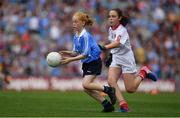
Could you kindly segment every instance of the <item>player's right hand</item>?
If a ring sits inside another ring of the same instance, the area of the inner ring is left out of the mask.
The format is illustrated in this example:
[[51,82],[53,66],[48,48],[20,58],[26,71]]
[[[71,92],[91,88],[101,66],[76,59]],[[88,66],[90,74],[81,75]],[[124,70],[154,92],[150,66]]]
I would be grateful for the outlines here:
[[106,47],[104,45],[98,44],[99,48],[103,51],[107,50],[106,49]]

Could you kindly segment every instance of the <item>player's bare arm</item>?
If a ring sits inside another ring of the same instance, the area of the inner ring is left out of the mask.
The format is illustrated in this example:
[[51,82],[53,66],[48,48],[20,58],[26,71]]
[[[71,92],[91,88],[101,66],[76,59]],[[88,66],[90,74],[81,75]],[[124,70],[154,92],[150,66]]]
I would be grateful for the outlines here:
[[119,42],[113,42],[104,46],[105,48],[105,49],[109,50],[110,49],[116,48],[120,46]]
[[62,63],[60,64],[67,64],[73,61],[82,60],[80,59],[85,59],[87,57],[84,55],[78,55],[78,56],[66,58],[60,62]]
[[99,44],[100,49],[104,51],[107,50],[119,47],[120,45],[120,38],[118,36],[117,40],[116,40],[113,42],[106,45],[101,45]]
[[73,57],[78,55],[77,52],[65,50],[61,51],[58,52],[63,55],[68,55]]

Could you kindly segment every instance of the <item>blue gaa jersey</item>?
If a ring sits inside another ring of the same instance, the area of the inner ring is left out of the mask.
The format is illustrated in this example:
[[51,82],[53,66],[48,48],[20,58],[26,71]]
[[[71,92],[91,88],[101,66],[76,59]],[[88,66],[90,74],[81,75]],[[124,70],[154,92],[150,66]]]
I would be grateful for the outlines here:
[[73,39],[73,51],[77,52],[79,54],[87,56],[87,58],[81,60],[82,63],[88,63],[92,61],[96,60],[100,58],[100,55],[101,51],[92,35],[84,29],[83,29],[79,36],[76,34]]

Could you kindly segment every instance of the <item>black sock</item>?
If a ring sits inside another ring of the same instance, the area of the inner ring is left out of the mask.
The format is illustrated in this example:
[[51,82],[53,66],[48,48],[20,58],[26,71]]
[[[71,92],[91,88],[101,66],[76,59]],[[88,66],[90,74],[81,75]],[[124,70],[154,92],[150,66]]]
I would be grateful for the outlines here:
[[105,99],[101,104],[103,104],[101,105],[105,107],[109,102],[109,101]]
[[109,89],[109,87],[108,86],[104,86],[104,88],[103,92],[108,93]]

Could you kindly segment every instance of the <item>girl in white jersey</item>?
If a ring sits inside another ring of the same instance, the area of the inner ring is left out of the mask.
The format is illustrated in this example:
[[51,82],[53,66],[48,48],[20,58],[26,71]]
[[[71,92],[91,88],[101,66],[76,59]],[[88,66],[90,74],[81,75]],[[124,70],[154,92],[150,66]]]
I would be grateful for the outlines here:
[[123,96],[119,87],[118,86],[117,82],[121,74],[123,78],[127,92],[132,93],[136,91],[141,82],[144,78],[148,78],[153,80],[156,81],[157,79],[155,75],[145,66],[143,66],[140,70],[138,74],[136,74],[137,70],[136,69],[136,65],[133,52],[131,48],[130,39],[129,40],[129,35],[126,28],[124,26],[127,24],[128,20],[127,18],[123,16],[121,10],[117,8],[113,9],[109,12],[109,18],[108,18],[110,26],[109,31],[109,35],[108,40],[109,38],[110,43],[104,46],[100,45],[101,50],[106,50],[110,49],[110,51],[112,55],[112,61],[109,67],[108,76],[108,84],[116,89],[116,96],[119,103],[120,108],[120,112],[128,112],[129,110],[128,105]]

